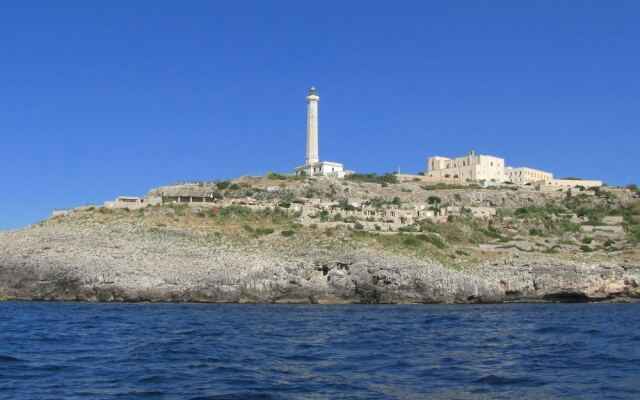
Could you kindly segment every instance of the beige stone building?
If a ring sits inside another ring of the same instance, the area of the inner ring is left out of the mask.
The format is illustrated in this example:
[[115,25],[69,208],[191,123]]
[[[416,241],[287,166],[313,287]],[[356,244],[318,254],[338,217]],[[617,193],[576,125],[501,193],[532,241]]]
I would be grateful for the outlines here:
[[587,188],[596,187],[600,187],[603,185],[602,181],[598,180],[565,179],[550,179],[552,180],[541,181],[536,183],[540,191],[552,191],[565,190],[574,188],[579,187]]
[[506,180],[515,184],[523,185],[539,181],[547,181],[553,179],[553,174],[548,172],[543,171],[525,167],[516,168],[509,167],[505,168]]
[[437,156],[429,157],[427,161],[427,172],[426,177],[434,179],[453,179],[459,182],[469,182],[480,183],[486,186],[498,183],[510,182],[517,185],[543,191],[566,190],[579,187],[589,188],[602,186],[602,181],[592,180],[554,179],[552,173],[527,167],[506,167],[504,158],[485,155],[478,155],[472,150],[467,156],[452,158]]
[[506,180],[505,175],[505,162],[503,158],[493,156],[476,154],[474,150],[467,155],[462,157],[452,158],[437,156],[429,157],[427,163],[427,176],[437,178],[441,178],[456,179],[463,182],[477,182],[481,181],[498,182],[503,182]]

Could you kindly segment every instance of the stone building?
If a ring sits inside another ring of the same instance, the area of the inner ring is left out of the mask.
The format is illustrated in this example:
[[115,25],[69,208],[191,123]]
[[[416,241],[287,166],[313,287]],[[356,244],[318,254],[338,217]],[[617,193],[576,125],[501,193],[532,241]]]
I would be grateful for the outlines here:
[[463,182],[468,181],[476,181],[503,182],[506,180],[505,173],[505,162],[503,158],[493,156],[476,154],[475,151],[471,151],[468,155],[451,159],[446,157],[438,156],[429,157],[427,164],[427,176],[438,178],[449,178],[456,179]]
[[503,158],[485,155],[478,155],[472,150],[467,156],[452,158],[437,156],[429,157],[427,161],[427,172],[425,176],[436,179],[453,179],[459,182],[471,182],[480,183],[486,186],[492,184],[509,182],[523,187],[527,186],[542,191],[548,191],[565,190],[578,187],[597,187],[602,186],[602,182],[597,180],[554,179],[553,173],[526,167],[507,167]]
[[539,181],[548,181],[553,179],[553,174],[548,172],[543,171],[530,168],[524,167],[517,168],[507,167],[505,171],[507,181],[517,184],[522,185]]
[[603,185],[602,181],[598,180],[565,179],[553,179],[537,182],[536,181],[536,185],[540,191],[557,191],[570,189],[580,187],[586,188],[596,187],[600,187]]
[[319,97],[315,88],[313,86],[306,97],[307,103],[307,143],[305,164],[294,169],[296,175],[323,176],[337,177],[340,178],[353,171],[346,171],[341,163],[326,161],[320,161],[319,157],[318,116],[318,107]]

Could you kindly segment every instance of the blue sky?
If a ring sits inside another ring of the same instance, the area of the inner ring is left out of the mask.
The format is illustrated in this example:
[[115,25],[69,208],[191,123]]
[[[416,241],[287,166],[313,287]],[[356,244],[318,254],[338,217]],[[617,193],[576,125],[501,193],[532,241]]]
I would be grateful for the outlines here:
[[50,1],[0,0],[0,229],[11,229],[46,218],[53,209],[96,203],[122,195],[143,195],[151,187],[182,181],[212,180],[271,171],[287,172],[305,160],[305,92],[314,84],[320,93],[320,156],[360,172],[422,171],[428,155],[460,156],[471,150],[505,157],[508,165],[537,167],[564,176],[601,179],[610,184],[640,183],[640,2],[636,1],[199,1]]

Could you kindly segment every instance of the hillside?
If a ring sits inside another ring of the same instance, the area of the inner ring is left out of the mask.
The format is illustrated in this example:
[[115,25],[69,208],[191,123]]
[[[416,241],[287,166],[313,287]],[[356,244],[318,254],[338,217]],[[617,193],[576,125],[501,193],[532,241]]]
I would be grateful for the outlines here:
[[429,185],[416,181],[396,183],[392,176],[355,176],[349,179],[294,178],[272,174],[265,178],[244,178],[228,181],[169,185],[149,191],[147,199],[157,198],[160,204],[134,208],[82,207],[20,230],[0,233],[0,298],[35,299],[131,301],[292,302],[476,302],[634,299],[640,297],[640,200],[636,190],[603,188],[542,193],[518,187],[482,188],[473,186]]

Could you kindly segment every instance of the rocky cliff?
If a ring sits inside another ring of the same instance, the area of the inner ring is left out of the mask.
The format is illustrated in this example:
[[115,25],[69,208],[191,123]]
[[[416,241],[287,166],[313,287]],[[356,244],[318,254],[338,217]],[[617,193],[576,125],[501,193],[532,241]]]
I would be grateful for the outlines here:
[[383,248],[360,240],[348,231],[335,231],[331,234],[299,229],[295,235],[279,235],[278,231],[260,236],[242,229],[221,231],[202,223],[199,227],[197,216],[189,223],[174,217],[174,224],[159,223],[144,213],[122,212],[115,215],[89,210],[54,219],[17,231],[0,233],[0,298],[29,300],[148,301],[349,303],[402,303],[617,300],[640,299],[640,264],[634,255],[579,258],[530,253],[482,254],[470,255],[467,262],[450,265],[434,247],[433,252],[403,251]]
[[[640,194],[632,190],[604,188],[575,194],[562,192],[544,193],[513,187],[487,189],[444,185],[426,186],[416,182],[401,183],[364,176],[365,181],[298,178],[279,176],[278,180],[257,178],[175,185],[152,189],[149,193],[165,203],[133,210],[83,207],[20,230],[0,233],[0,299],[49,300],[355,303],[397,303],[626,300],[640,299]],[[369,219],[394,217],[395,211],[423,210],[426,205],[435,215],[450,209],[459,211],[439,219],[400,220],[396,231],[385,231]],[[174,204],[176,196],[211,196],[213,203]],[[470,207],[492,207],[495,213],[480,217],[463,210]]]

